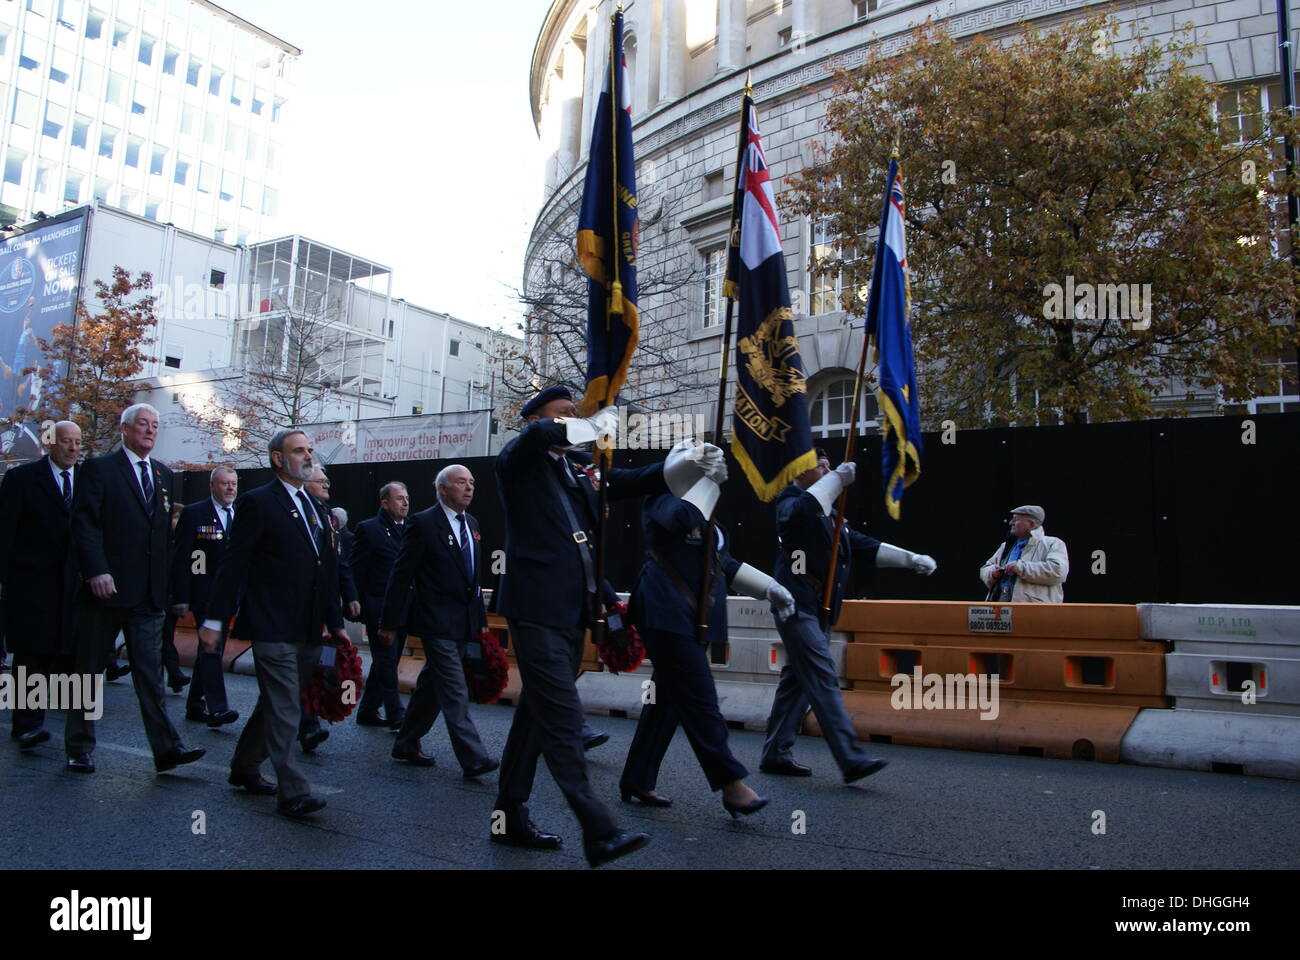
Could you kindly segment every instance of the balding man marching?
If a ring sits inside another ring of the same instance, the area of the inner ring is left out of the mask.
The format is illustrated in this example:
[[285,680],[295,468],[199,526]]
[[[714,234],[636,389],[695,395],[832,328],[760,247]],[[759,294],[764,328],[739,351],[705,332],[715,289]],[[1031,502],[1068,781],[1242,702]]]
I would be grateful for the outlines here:
[[[71,420],[55,423],[46,439],[47,457],[10,469],[4,476],[0,488],[0,621],[7,625],[15,676],[24,670],[29,684],[33,677],[70,672],[75,640],[77,583],[75,554],[70,547],[70,508],[79,470],[78,465],[82,432]],[[11,736],[22,750],[30,750],[51,737],[43,727],[44,709],[18,709],[13,712]]]
[[462,464],[444,467],[435,480],[438,504],[412,516],[388,582],[380,620],[379,642],[393,645],[401,631],[422,641],[426,659],[392,753],[393,758],[417,766],[434,766],[434,759],[421,750],[421,737],[431,729],[440,711],[445,716],[454,752],[467,780],[498,769],[498,761],[488,756],[469,714],[469,700],[462,662],[467,646],[475,643],[486,622],[479,581],[480,555],[478,522],[466,512],[474,496],[474,477]]

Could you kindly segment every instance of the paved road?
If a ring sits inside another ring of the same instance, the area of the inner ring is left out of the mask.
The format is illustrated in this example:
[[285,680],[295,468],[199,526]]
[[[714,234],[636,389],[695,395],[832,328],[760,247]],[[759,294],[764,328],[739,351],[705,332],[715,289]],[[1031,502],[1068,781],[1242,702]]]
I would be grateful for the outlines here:
[[[732,750],[755,770],[749,781],[773,803],[756,817],[733,823],[707,785],[681,732],[667,755],[658,789],[676,802],[669,810],[647,810],[618,804],[617,780],[636,723],[631,720],[594,717],[592,723],[612,739],[588,755],[596,792],[616,805],[623,826],[653,834],[651,847],[606,869],[654,868],[961,869],[1300,868],[1300,783],[1119,765],[883,745],[872,748],[892,764],[854,788],[840,785],[827,746],[818,738],[802,738],[796,754],[816,771],[812,779],[793,780],[756,773],[761,734],[733,730]],[[106,708],[92,777],[64,772],[60,717],[54,717],[55,737],[28,757],[0,739],[0,866],[7,868],[288,868],[585,869],[577,826],[544,766],[538,775],[533,814],[538,825],[566,836],[565,851],[538,853],[501,848],[486,841],[496,774],[478,783],[462,782],[441,721],[424,743],[440,766],[418,770],[389,760],[393,734],[345,722],[304,766],[329,806],[309,824],[290,822],[274,814],[274,798],[251,797],[224,782],[241,722],[218,731],[178,719],[188,744],[209,750],[202,762],[156,777],[129,679],[106,685]],[[478,706],[473,714],[489,750],[499,755],[514,711],[506,706]],[[232,704],[246,718],[257,695],[253,677],[227,675]],[[183,717],[183,696],[168,696],[172,719]],[[1105,812],[1105,834],[1093,833],[1094,811]],[[205,814],[206,834],[192,832],[195,811]]]

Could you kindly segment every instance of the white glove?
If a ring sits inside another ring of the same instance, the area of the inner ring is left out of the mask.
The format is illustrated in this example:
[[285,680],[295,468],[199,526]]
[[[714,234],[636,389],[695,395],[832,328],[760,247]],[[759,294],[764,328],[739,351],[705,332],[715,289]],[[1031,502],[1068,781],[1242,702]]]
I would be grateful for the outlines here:
[[575,445],[594,442],[606,435],[610,438],[607,442],[610,447],[613,443],[612,438],[616,436],[618,421],[618,411],[616,406],[609,406],[601,410],[590,418],[568,418],[563,420],[566,430],[566,439],[570,445]]
[[720,496],[720,490],[718,484],[713,480],[707,477],[701,477],[681,499],[695,505],[706,519],[710,517]]
[[719,459],[716,465],[710,471],[706,473],[706,478],[719,485],[725,482],[728,478],[728,472],[725,460]]
[[795,601],[788,589],[773,579],[767,588],[766,597],[773,605],[775,609],[775,615],[778,622],[783,621],[794,613]]
[[846,461],[814,483],[808,490],[821,505],[826,515],[831,515],[834,509],[835,501],[843,490],[854,482],[855,476],[855,464],[851,461]]
[[747,564],[742,564],[731,580],[731,586],[745,595],[769,601],[777,607],[777,617],[782,620],[794,610],[794,599],[788,590],[769,575]]
[[672,448],[664,462],[664,477],[666,485],[674,496],[684,499],[697,480],[710,475],[722,466],[722,478],[725,479],[725,465],[722,459],[722,450],[711,444],[702,444],[695,439],[681,441]]
[[887,543],[881,543],[877,551],[875,564],[877,568],[890,568],[911,569],[922,575],[930,575],[937,569],[937,565],[933,558],[926,555],[917,554]]

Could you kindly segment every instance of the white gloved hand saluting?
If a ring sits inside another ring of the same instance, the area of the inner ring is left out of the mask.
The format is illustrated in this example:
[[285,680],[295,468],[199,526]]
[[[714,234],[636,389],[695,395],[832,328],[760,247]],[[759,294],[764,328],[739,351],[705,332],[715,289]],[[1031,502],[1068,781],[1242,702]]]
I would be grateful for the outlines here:
[[618,424],[618,411],[616,406],[607,406],[589,418],[564,418],[567,442],[573,445],[595,442],[602,436],[607,436],[606,444],[612,446]]
[[821,504],[825,514],[829,515],[833,512],[835,501],[843,490],[855,481],[856,465],[851,461],[846,461],[814,483],[807,491]]
[[681,441],[673,447],[664,461],[664,481],[673,495],[683,499],[699,479],[706,477],[719,484],[726,480],[726,469],[722,450],[713,444],[705,444],[693,439]]

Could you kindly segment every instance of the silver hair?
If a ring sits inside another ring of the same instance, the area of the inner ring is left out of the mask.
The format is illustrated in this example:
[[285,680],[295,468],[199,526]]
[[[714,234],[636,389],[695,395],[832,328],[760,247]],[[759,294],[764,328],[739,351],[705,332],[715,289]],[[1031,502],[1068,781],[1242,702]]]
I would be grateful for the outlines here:
[[161,416],[158,410],[150,404],[146,403],[137,403],[127,407],[121,414],[119,424],[126,425],[134,418],[135,414],[142,410],[146,410],[154,414],[159,420]]
[[234,475],[238,478],[238,472],[234,467],[226,465],[214,467],[210,475],[210,482],[214,481],[219,473],[228,472]]
[[399,488],[409,493],[407,486],[403,482],[397,481],[393,481],[385,484],[380,490],[379,495],[381,501],[387,500],[394,489]]
[[330,511],[331,515],[340,523],[342,527],[346,527],[348,523],[348,513],[343,507],[333,507]]
[[442,489],[447,485],[447,481],[451,471],[457,468],[464,468],[463,464],[451,464],[442,469],[437,475],[435,479],[435,484],[436,496],[440,503],[443,501]]

